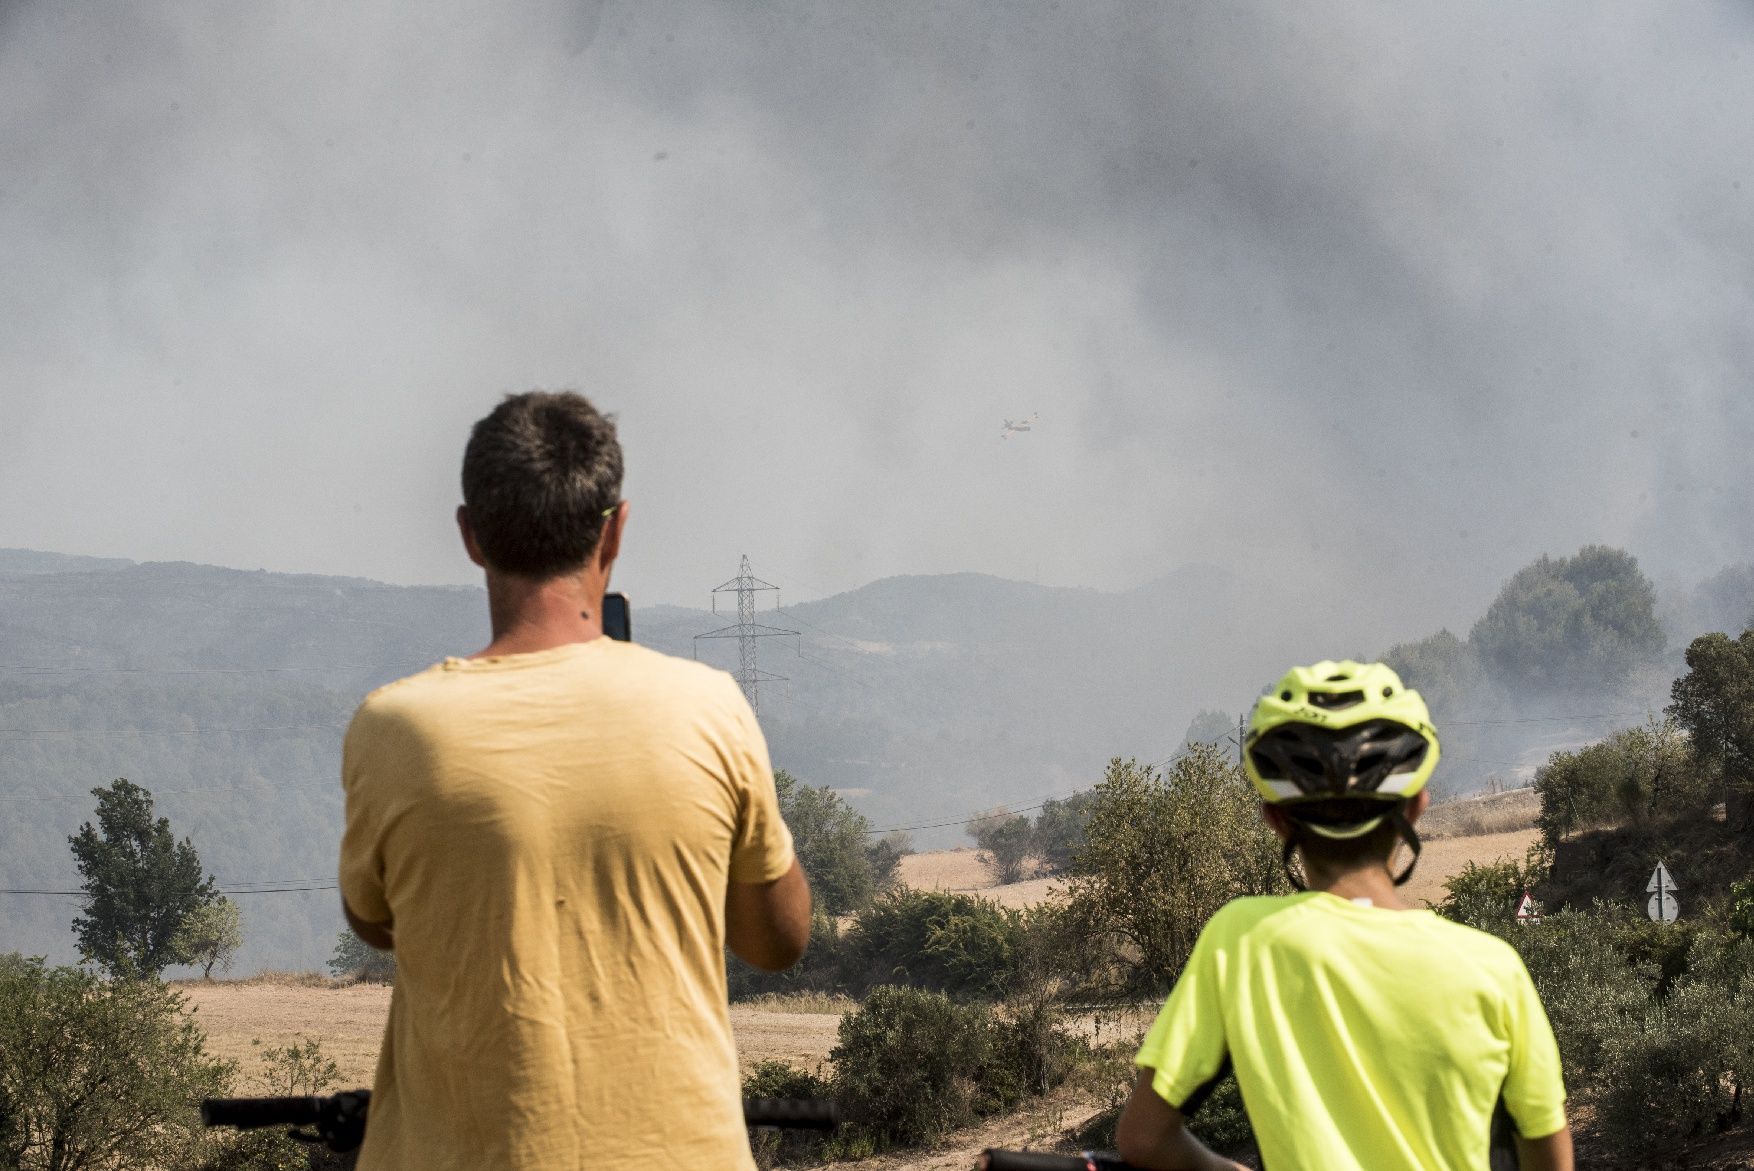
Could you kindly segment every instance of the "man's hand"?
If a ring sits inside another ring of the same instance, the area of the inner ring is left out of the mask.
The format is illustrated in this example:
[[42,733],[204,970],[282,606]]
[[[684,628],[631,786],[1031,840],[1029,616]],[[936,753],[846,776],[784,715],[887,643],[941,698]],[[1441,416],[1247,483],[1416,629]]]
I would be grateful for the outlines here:
[[393,921],[378,923],[365,920],[359,917],[343,898],[344,915],[350,927],[358,937],[370,946],[382,951],[393,951]]
[[1117,1125],[1116,1140],[1118,1151],[1124,1160],[1132,1166],[1153,1171],[1248,1171],[1241,1165],[1217,1155],[1208,1149],[1186,1129],[1184,1114],[1161,1098],[1152,1087],[1154,1070],[1142,1069]]
[[728,883],[726,902],[726,942],[733,954],[763,971],[777,972],[791,966],[803,955],[809,941],[811,926],[811,893],[801,868],[795,859],[786,874],[768,883]]

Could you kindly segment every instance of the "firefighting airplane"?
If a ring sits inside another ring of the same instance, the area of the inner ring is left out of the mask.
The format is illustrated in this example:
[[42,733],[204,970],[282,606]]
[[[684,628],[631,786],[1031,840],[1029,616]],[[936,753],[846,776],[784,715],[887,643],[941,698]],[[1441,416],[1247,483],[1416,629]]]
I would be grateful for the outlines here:
[[1007,440],[1015,434],[1028,432],[1032,430],[1032,424],[1039,420],[1039,414],[1033,414],[1027,418],[1016,422],[1005,420],[1002,429],[1001,438]]

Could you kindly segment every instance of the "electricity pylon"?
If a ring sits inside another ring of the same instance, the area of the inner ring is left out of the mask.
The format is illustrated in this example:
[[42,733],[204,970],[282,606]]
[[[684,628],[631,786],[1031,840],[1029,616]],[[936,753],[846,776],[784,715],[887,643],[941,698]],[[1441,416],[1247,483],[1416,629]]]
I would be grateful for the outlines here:
[[776,591],[776,609],[778,608],[777,587],[753,576],[747,554],[741,557],[739,575],[713,590],[713,610],[715,614],[717,594],[734,592],[737,596],[738,620],[736,624],[694,636],[698,659],[698,641],[702,639],[733,638],[738,639],[739,663],[735,676],[752,709],[759,713],[758,688],[760,683],[785,681],[786,677],[761,671],[757,665],[757,639],[780,636],[798,636],[799,632],[765,625],[754,621],[756,592]]

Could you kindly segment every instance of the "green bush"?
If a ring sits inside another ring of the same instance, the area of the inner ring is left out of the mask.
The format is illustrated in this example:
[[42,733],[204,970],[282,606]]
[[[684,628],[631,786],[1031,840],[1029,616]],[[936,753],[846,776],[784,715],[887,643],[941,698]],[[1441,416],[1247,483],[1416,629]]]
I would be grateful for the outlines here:
[[1601,1118],[1605,1133],[1621,1151],[1642,1156],[1672,1153],[1675,1142],[1715,1132],[1728,1124],[1739,1101],[1739,1088],[1754,1079],[1754,1007],[1715,981],[1688,980],[1678,984],[1666,1000],[1637,1019],[1607,1033],[1603,1044]]
[[1277,893],[1288,888],[1281,869],[1279,842],[1260,820],[1258,797],[1236,763],[1210,744],[1194,743],[1166,774],[1135,761],[1112,760],[1103,781],[1093,790],[1084,848],[1077,857],[1070,882],[1068,914],[1090,982],[1110,981],[1142,991],[1162,992],[1172,985],[1207,920],[1223,904],[1238,896]]
[[983,899],[959,893],[902,888],[883,896],[861,912],[843,939],[843,979],[848,990],[855,992],[886,984],[902,984],[969,997],[997,998],[1018,987],[1027,971],[1029,915]]
[[1468,861],[1463,869],[1445,882],[1446,899],[1435,908],[1439,914],[1456,922],[1501,935],[1517,925],[1515,914],[1522,895],[1546,878],[1551,869],[1550,854],[1538,845],[1529,850],[1521,863],[1503,861],[1485,864]]
[[898,1146],[916,1146],[934,1141],[953,1129],[1011,1108],[1028,1095],[1045,1092],[1065,1079],[1085,1047],[1059,1027],[1058,1012],[1044,1000],[1007,1014],[986,1006],[958,1004],[941,993],[906,987],[881,987],[873,990],[860,1009],[841,1020],[839,1043],[831,1055],[834,1094],[849,1122],[841,1151],[856,1155]]
[[180,1166],[197,1158],[206,1138],[193,1105],[201,1098],[225,1093],[232,1067],[206,1054],[203,1035],[183,1010],[183,997],[155,980],[103,980],[91,972],[8,956],[0,965],[0,1083],[5,1119],[0,1132],[8,1167],[25,1171]]
[[1519,952],[1545,1008],[1557,1040],[1567,1080],[1571,1083],[1593,1079],[1601,1068],[1604,1037],[1640,1018],[1650,1005],[1659,974],[1651,965],[1636,966],[1615,943],[1604,915],[1568,911],[1546,917],[1540,924],[1513,929],[1505,936]]
[[1733,884],[1730,889],[1727,904],[1727,921],[1730,929],[1744,938],[1754,940],[1754,879]]
[[1533,785],[1541,803],[1538,823],[1547,844],[1554,847],[1571,832],[1619,823],[1647,823],[1659,816],[1699,810],[1715,801],[1716,786],[1710,773],[1696,766],[1688,740],[1673,720],[1651,721],[1644,725],[1618,731],[1601,741],[1574,752],[1555,752],[1536,772]]
[[881,987],[874,990],[859,1010],[842,1018],[838,1044],[832,1053],[835,1093],[850,1124],[867,1134],[876,1148],[922,1145],[974,1120],[990,1102],[979,1079],[989,1059],[990,1039],[987,1012],[981,1007],[957,1004],[941,993],[903,987]]
[[[833,1097],[833,1085],[827,1080],[779,1061],[765,1061],[757,1064],[743,1080],[742,1093],[745,1098],[825,1099]],[[764,1171],[781,1166],[814,1164],[832,1140],[820,1132],[752,1127],[749,1132],[751,1149],[759,1168]]]

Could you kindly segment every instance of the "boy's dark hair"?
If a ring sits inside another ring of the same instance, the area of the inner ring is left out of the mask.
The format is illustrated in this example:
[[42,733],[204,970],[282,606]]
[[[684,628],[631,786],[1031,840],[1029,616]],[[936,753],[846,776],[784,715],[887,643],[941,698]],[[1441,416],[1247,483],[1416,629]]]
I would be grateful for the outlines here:
[[619,503],[624,463],[613,422],[577,393],[533,391],[508,397],[474,426],[465,451],[462,472],[463,500],[480,553],[493,570],[544,581],[584,566],[601,540],[606,511]]

